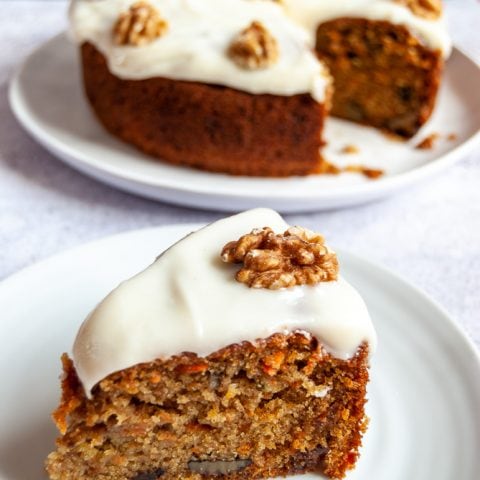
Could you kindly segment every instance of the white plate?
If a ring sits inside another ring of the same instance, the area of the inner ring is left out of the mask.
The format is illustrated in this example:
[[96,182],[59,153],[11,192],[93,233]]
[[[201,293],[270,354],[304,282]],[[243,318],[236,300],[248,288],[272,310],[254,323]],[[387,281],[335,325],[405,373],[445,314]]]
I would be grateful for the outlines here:
[[[478,450],[480,443],[480,362],[474,347],[445,312],[423,294],[388,271],[365,260],[344,252],[341,256],[342,273],[358,288],[368,304],[379,335],[379,348],[372,365],[368,410],[371,421],[357,469],[348,475],[348,480],[478,480],[480,469]],[[198,227],[192,224],[137,231],[104,239],[59,255],[20,272],[0,285],[0,376],[1,380],[0,427],[0,480],[39,480],[42,476],[43,459],[52,448],[55,434],[49,415],[56,405],[59,393],[60,354],[69,350],[81,321],[100,299],[120,281],[147,266],[160,251],[182,236]],[[319,476],[307,475],[297,479],[312,480]]]
[[[334,119],[327,121],[326,137],[329,142],[325,156],[336,164],[359,163],[386,170],[387,176],[377,181],[368,180],[357,174],[345,174],[338,176],[313,175],[305,178],[273,179],[228,176],[168,165],[148,157],[106,133],[91,113],[83,94],[76,48],[68,42],[63,34],[44,44],[30,56],[18,70],[11,83],[10,96],[11,106],[21,124],[43,145],[55,155],[73,167],[101,181],[124,190],[151,198],[189,206],[230,211],[251,208],[260,205],[287,212],[320,210],[357,204],[386,196],[439,172],[463,156],[473,145],[480,127],[479,66],[456,49],[447,64],[446,75],[433,118],[417,138],[408,143],[394,141],[375,130]],[[441,133],[443,138],[433,150],[415,150],[412,146],[431,132]],[[356,144],[360,149],[360,155],[341,155],[338,151],[347,144]],[[457,141],[449,141],[444,138],[451,132],[457,135]]]

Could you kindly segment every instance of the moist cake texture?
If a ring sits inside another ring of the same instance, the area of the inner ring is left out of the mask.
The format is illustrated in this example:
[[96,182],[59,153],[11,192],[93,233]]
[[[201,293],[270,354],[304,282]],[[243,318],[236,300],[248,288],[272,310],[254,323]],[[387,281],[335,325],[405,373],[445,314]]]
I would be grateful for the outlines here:
[[71,11],[72,34],[81,49],[84,86],[94,113],[109,132],[146,153],[173,164],[238,175],[278,177],[340,171],[331,168],[321,155],[325,119],[332,108],[333,115],[382,129],[405,138],[413,136],[429,118],[433,110],[445,60],[451,49],[439,0],[347,0],[340,2],[321,0],[286,0],[279,2],[256,0],[126,0],[73,0]]
[[[190,235],[168,249],[151,266],[110,293],[83,323],[75,341],[72,357],[63,354],[62,400],[53,417],[60,431],[56,449],[47,459],[46,468],[51,480],[103,479],[161,480],[214,478],[237,479],[256,479],[318,471],[332,478],[342,478],[355,464],[367,422],[364,408],[370,356],[377,339],[362,297],[339,275],[336,256],[319,235],[299,227],[289,227],[277,214],[269,210],[258,209],[224,219]],[[191,262],[194,251],[198,261]]]
[[316,339],[299,334],[277,334],[261,342],[232,345],[205,358],[187,354],[144,364],[115,373],[100,382],[94,389],[90,400],[86,397],[70,359],[64,356],[63,400],[55,415],[56,422],[65,431],[58,441],[57,451],[49,456],[47,467],[50,478],[59,480],[88,479],[159,479],[166,480],[211,478],[209,474],[235,479],[269,478],[313,471],[340,479],[346,470],[354,466],[366,423],[364,412],[368,349],[364,347],[349,361],[339,360],[323,352]]
[[443,60],[440,52],[429,49],[405,27],[382,21],[371,21],[363,19],[339,19],[324,23],[318,27],[316,35],[316,49],[319,55],[327,64],[334,78],[335,91],[332,103],[332,115],[376,127],[406,138],[412,137],[429,118],[433,110],[443,68]]

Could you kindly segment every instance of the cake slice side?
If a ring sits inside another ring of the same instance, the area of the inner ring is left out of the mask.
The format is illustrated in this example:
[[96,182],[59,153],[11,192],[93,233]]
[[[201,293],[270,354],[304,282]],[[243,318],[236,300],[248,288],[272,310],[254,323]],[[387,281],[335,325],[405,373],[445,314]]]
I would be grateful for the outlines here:
[[316,338],[303,331],[289,334],[277,334],[253,343],[246,342],[229,346],[206,357],[185,354],[136,366],[110,375],[94,387],[91,399],[86,398],[70,358],[64,357],[65,376],[62,402],[55,414],[57,425],[63,432],[57,443],[58,449],[47,459],[47,470],[52,480],[90,478],[108,479],[117,478],[137,480],[155,479],[170,480],[181,478],[196,480],[217,475],[231,479],[265,478],[308,472],[321,472],[332,478],[342,478],[355,463],[366,422],[364,410],[366,387],[368,379],[368,345],[362,345],[355,356],[348,360],[340,360],[328,354]]

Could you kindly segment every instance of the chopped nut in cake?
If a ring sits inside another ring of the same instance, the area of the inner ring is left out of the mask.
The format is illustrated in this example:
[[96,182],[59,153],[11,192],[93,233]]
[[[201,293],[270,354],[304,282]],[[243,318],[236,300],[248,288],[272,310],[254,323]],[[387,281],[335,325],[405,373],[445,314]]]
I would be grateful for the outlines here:
[[223,248],[221,255],[223,261],[229,263],[243,263],[243,267],[236,273],[236,280],[253,288],[259,288],[276,289],[292,287],[296,285],[311,285],[321,282],[337,280],[338,264],[336,254],[327,247],[322,236],[309,230],[298,227],[291,227],[282,234],[275,234],[272,229],[266,227],[262,229],[255,229],[250,233],[243,236],[238,240],[230,242]]
[[138,46],[147,44],[162,36],[167,31],[168,25],[155,8],[148,3],[143,1],[135,2],[126,12],[121,14],[114,27],[114,40],[117,45],[129,45]]
[[239,33],[234,39],[230,45],[227,52],[229,56],[239,67],[250,70],[266,68],[274,64],[278,60],[279,52],[277,41],[263,25],[263,24],[257,21],[253,21],[250,25]]

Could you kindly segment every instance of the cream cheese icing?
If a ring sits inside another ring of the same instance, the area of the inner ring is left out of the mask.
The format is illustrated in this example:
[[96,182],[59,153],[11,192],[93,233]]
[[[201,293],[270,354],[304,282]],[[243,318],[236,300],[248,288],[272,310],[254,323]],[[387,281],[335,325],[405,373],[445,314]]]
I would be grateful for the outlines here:
[[[90,42],[106,57],[111,72],[121,78],[142,79],[160,76],[180,80],[197,81],[227,86],[256,94],[267,93],[287,96],[306,92],[319,102],[324,102],[326,89],[331,81],[328,73],[309,48],[310,36],[304,29],[290,20],[276,3],[262,0],[249,1],[243,0],[149,0],[150,4],[156,8],[169,25],[167,33],[160,38],[145,46],[119,46],[114,43],[112,31],[120,13],[128,9],[135,0],[101,0],[91,1],[79,0],[73,2],[70,12],[72,37],[79,43]],[[277,40],[280,54],[277,62],[268,68],[256,70],[245,70],[237,66],[226,54],[229,44],[236,35],[254,20],[260,21]]]
[[213,223],[187,236],[161,254],[154,263],[141,273],[122,283],[105,298],[82,324],[74,344],[73,353],[75,367],[87,394],[97,382],[112,373],[145,362],[185,352],[193,352],[203,357],[231,344],[265,338],[273,334],[300,331],[316,336],[331,354],[343,359],[351,358],[363,342],[368,342],[371,352],[375,349],[376,335],[366,306],[359,294],[346,280],[340,277],[337,281],[319,283],[314,286],[298,286],[282,290],[252,289],[234,279],[238,265],[222,263],[220,253],[225,244],[258,227],[269,226],[279,234],[289,227],[276,212],[266,209],[255,209]]
[[[451,43],[443,17],[434,20],[422,18],[416,15],[407,7],[392,0],[284,0],[277,2],[262,0],[148,0],[170,24],[167,34],[145,46],[120,46],[113,43],[112,29],[120,13],[127,10],[136,0],[73,0],[70,11],[72,36],[77,43],[90,42],[98,48],[106,58],[111,72],[120,78],[133,79],[142,79],[161,76],[173,79],[195,81],[223,85],[256,94],[266,93],[286,96],[303,93],[308,93],[320,103],[324,101],[326,92],[331,80],[328,73],[312,52],[317,26],[323,22],[342,17],[359,17],[374,20],[383,20],[406,26],[430,48],[440,50],[445,58],[451,53]],[[269,68],[254,71],[240,69],[225,53],[232,38],[255,20],[262,22],[276,39],[279,45],[279,61]]]

